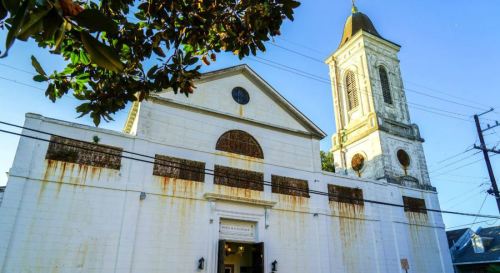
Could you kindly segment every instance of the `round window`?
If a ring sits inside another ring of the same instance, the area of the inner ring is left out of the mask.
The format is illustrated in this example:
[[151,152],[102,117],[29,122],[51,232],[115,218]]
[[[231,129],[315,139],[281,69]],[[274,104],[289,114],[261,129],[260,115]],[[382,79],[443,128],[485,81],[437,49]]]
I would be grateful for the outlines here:
[[249,95],[249,94],[244,88],[240,87],[234,87],[232,91],[232,96],[234,100],[238,103],[242,105],[244,105],[248,103],[250,98]]
[[401,149],[397,151],[397,157],[399,162],[403,167],[406,170],[410,165],[410,157],[407,152]]
[[351,160],[351,165],[352,169],[358,173],[358,176],[360,176],[360,172],[363,168],[365,163],[365,158],[360,154],[358,153],[354,155]]

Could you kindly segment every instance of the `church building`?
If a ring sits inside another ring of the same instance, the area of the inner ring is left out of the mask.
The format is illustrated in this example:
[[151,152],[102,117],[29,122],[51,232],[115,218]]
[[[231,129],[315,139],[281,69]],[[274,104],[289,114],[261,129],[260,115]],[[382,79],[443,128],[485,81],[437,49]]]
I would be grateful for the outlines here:
[[452,273],[453,269],[436,190],[430,182],[419,129],[411,122],[398,59],[399,45],[383,37],[367,16],[353,7],[338,48],[326,61],[330,69],[336,128],[332,142],[336,173],[321,170],[320,141],[327,135],[248,66],[242,65],[205,73],[197,80],[195,93],[187,97],[168,91],[154,94],[147,100],[132,105],[123,133],[54,119],[30,113],[26,114],[23,134],[32,137],[21,137],[0,210],[0,272],[15,273],[331,273]]

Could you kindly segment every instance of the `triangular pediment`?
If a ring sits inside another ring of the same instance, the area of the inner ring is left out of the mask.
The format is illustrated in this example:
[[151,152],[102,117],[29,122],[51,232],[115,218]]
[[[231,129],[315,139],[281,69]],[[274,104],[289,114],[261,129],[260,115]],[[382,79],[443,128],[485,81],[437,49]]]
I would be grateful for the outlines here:
[[[309,135],[319,139],[323,138],[327,135],[264,80],[245,64],[224,69],[205,73],[195,83],[196,88],[194,92],[187,97],[181,94],[175,94],[171,91],[167,91],[154,95],[153,99],[167,101],[196,109],[228,116],[234,118],[252,122]],[[249,99],[248,103],[243,105],[236,102],[232,95],[232,90],[236,87],[242,87],[249,93]]]

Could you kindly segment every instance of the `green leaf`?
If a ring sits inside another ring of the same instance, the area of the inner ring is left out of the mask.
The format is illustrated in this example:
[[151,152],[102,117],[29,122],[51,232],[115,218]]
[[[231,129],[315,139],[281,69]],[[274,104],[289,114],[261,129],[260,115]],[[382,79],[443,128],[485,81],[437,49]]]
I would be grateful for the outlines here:
[[58,13],[56,9],[51,9],[51,11],[44,17],[43,22],[43,38],[47,40],[51,40],[56,32],[60,27],[63,22],[62,18]]
[[153,49],[154,53],[161,57],[166,57],[165,53],[164,52],[161,47],[154,47]]
[[80,62],[84,64],[85,65],[86,65],[90,64],[90,60],[88,56],[85,52],[86,51],[81,50],[80,53]]
[[[1,58],[7,56],[8,52],[8,51],[13,44],[18,33],[20,29],[21,24],[23,21],[25,17],[29,1],[25,0],[21,6],[19,8],[14,16],[13,22],[9,31],[6,38],[6,47],[5,51],[0,57]],[[4,1],[4,5],[7,6],[5,0]]]
[[43,20],[50,10],[46,9],[38,9],[28,16],[28,17],[22,25],[20,30],[17,36],[20,40],[27,40],[30,36],[38,31],[42,30],[43,24]]
[[77,80],[81,80],[85,81],[89,79],[90,75],[87,71],[86,73],[82,73],[77,76],[76,78]]
[[86,9],[77,15],[74,19],[80,26],[87,28],[90,32],[103,31],[110,33],[114,33],[118,32],[118,25],[111,18],[106,16],[98,10],[92,9]]
[[123,63],[121,62],[118,54],[116,54],[114,50],[108,46],[100,42],[88,33],[81,31],[81,39],[85,49],[89,55],[92,62],[101,67],[111,71],[118,72],[123,71],[124,67]]
[[65,20],[60,26],[58,30],[55,32],[54,37],[54,50],[55,52],[59,52],[60,47],[64,39],[66,30],[66,26],[67,22]]
[[46,72],[45,72],[36,58],[32,55],[31,57],[32,65],[35,69],[40,75],[46,76]]
[[80,56],[80,55],[74,52],[71,52],[70,57],[70,59],[73,64],[77,64],[79,62]]
[[52,82],[51,84],[49,84],[45,93],[45,94],[52,102],[56,102],[55,101],[58,96],[57,88],[56,90],[55,87],[55,86]]
[[33,81],[34,80],[38,82],[43,82],[48,80],[48,78],[46,76],[42,75],[37,75],[33,77]]

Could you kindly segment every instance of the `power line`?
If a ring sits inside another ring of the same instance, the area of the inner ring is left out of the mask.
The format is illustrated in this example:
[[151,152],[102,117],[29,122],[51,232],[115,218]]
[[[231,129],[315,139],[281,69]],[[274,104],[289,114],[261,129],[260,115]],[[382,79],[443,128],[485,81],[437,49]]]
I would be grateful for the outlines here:
[[[481,205],[480,206],[479,210],[478,210],[477,214],[481,214],[480,213],[483,207],[488,196],[488,194],[485,194],[485,197]],[[473,223],[471,224],[470,228],[472,228],[472,227],[476,222],[478,217],[476,216],[474,219]]]
[[[331,85],[331,83],[329,79],[295,68],[274,61],[255,56],[257,57],[249,59],[281,70],[282,70],[313,80],[326,84]],[[468,117],[468,115],[463,114],[449,111],[415,103],[399,101],[409,105],[413,108],[430,113],[437,114],[446,117],[452,118],[469,122],[473,122],[471,121],[441,113],[437,112],[438,111],[450,114]],[[43,89],[21,82],[15,80],[2,77],[2,79],[10,81],[19,84],[43,90]],[[18,70],[31,75],[35,74],[9,65],[0,64],[10,68]],[[381,97],[383,96],[379,94],[373,93],[373,94]],[[368,92],[364,92],[364,93],[369,95]],[[395,97],[393,100],[398,101]],[[376,81],[379,79],[371,79]],[[435,110],[434,112],[428,108]],[[357,75],[364,76],[357,73]]]
[[[432,95],[416,90],[409,88],[405,88],[406,91],[414,92],[415,93],[432,98],[450,103],[456,104],[462,106],[478,110],[483,110],[486,108],[483,108],[471,105],[450,100],[449,99],[436,96]],[[273,45],[284,50],[289,52],[303,57],[314,61],[323,64],[325,63],[321,60],[317,58],[302,53],[285,47],[277,44],[275,43],[270,43]],[[363,77],[365,77],[364,76],[357,73],[353,71],[353,73],[354,73]],[[372,78],[374,79],[369,79],[377,81],[379,79]],[[401,89],[403,88],[398,88]]]
[[465,158],[461,158],[457,160],[447,164],[444,166],[439,167],[438,169],[434,169],[429,171],[430,173],[441,170],[448,167],[453,165],[459,163],[463,162],[464,159],[467,159],[476,155],[480,153],[480,151],[478,151],[473,154]]
[[[461,168],[472,165],[481,161],[483,159],[479,159],[474,161],[473,161],[460,166],[443,173],[437,174],[433,176],[434,178],[437,177],[447,174],[448,174],[448,173]],[[493,157],[496,155],[491,156]]]
[[[481,105],[483,107],[487,107],[488,109],[492,105],[488,105],[474,101],[471,101],[470,99],[457,96],[456,95],[441,91],[434,88],[431,88],[422,84],[407,80],[405,80],[405,82],[416,85],[428,90],[443,94],[444,95],[458,99],[464,101],[471,103],[471,102],[477,105]],[[285,39],[281,37],[278,37],[279,39],[289,43],[318,53],[322,55],[326,55],[329,53],[319,51],[317,50],[299,43]]]
[[486,190],[483,190],[481,187],[478,192],[477,190],[473,191],[472,191],[462,196],[459,196],[453,199],[456,202],[451,202],[451,201],[446,204],[442,204],[445,206],[447,210],[450,210],[455,208],[460,205],[461,206],[463,207],[464,205],[465,204],[471,201],[473,201],[475,200],[471,198],[477,195],[482,193],[486,194]]
[[[470,223],[466,224],[458,225],[450,227],[446,227],[447,231],[448,230],[460,227],[470,226],[473,223]],[[490,224],[491,223],[486,223],[491,226],[491,225],[495,224],[498,220],[484,220],[482,221],[477,221],[476,224],[487,222],[489,222],[494,221],[494,222]]]
[[0,75],[0,79],[1,79],[11,82],[21,85],[22,85],[36,89],[44,91],[46,90],[32,85],[26,83],[20,82],[16,80],[11,79],[1,76]]
[[471,192],[473,191],[477,191],[477,189],[480,189],[480,191],[484,191],[481,189],[480,188],[486,183],[481,183],[480,185],[476,186],[471,189],[468,189],[465,191],[455,195],[441,203],[446,204],[461,197],[465,197],[465,195],[473,193]]
[[276,36],[277,39],[284,41],[296,46],[301,47],[310,51],[316,52],[322,56],[327,55],[330,53],[328,52],[323,52],[311,47],[306,46],[301,44],[284,38],[280,36]]
[[466,153],[472,150],[473,150],[473,148],[471,144],[467,149],[459,153],[453,155],[437,162],[437,164],[440,164],[445,162],[456,157]]
[[14,70],[18,71],[31,75],[37,75],[36,73],[22,69],[18,68],[17,67],[6,64],[0,63],[0,66],[2,66],[10,68]]
[[[301,76],[318,82],[326,84],[330,86],[331,82],[327,79],[305,71],[285,65],[269,60],[259,57],[260,60],[254,58],[250,58],[250,60],[255,61],[268,66]],[[471,117],[461,113],[453,112],[437,108],[430,107],[426,105],[403,101],[393,98],[393,100],[399,102],[408,104],[411,107],[418,110],[438,115],[472,123],[474,121],[461,118],[456,116],[448,115],[451,114],[466,117]],[[383,98],[382,94],[372,93],[371,95],[376,96]],[[369,95],[371,94],[366,91],[359,90],[359,92]],[[265,63],[269,61],[271,63]],[[440,113],[439,111],[443,112],[445,113]],[[429,108],[432,109],[434,110],[429,110]]]
[[[307,78],[313,80],[318,81],[322,83],[330,85],[330,82],[320,77],[313,74],[290,67],[285,65],[279,64],[279,66],[263,62],[257,59],[251,59],[251,60],[279,69]],[[445,113],[450,113],[455,115],[468,116],[466,115],[435,108],[414,103],[407,102],[408,105],[417,110],[418,110],[438,115],[468,122],[473,122],[468,120],[454,116],[449,115]],[[0,80],[1,79],[40,90],[45,91],[44,89],[25,83],[12,79],[0,76]],[[260,59],[271,62],[272,61],[261,58]],[[380,94],[376,94],[372,94],[376,96],[381,96]],[[436,110],[434,111],[425,108],[430,108]],[[445,112],[444,113],[435,112],[440,111]],[[394,98],[394,101],[400,101],[398,100]],[[367,92],[363,92],[367,94]]]
[[[99,153],[137,161],[145,163],[154,164],[171,167],[173,165],[164,164],[163,162],[173,162],[176,168],[183,169],[178,164],[180,163],[162,159],[161,162],[156,162],[134,157],[128,156],[121,154],[116,154],[68,144],[21,133],[0,129],[0,132],[15,135],[32,139],[56,144]],[[186,168],[192,172],[197,172],[202,173],[216,177],[222,177],[232,179],[237,179],[241,181],[267,186],[290,189],[297,191],[306,191],[292,187],[287,187],[283,185],[277,185],[265,180],[261,181],[246,179],[241,179],[241,177],[236,177],[224,175],[220,175],[214,174],[215,170],[204,168],[202,172],[201,169]],[[470,213],[424,208],[426,209],[418,209],[422,212],[433,212],[466,216],[497,219],[500,219],[500,216],[488,215],[482,215]],[[343,198],[351,201],[364,202],[379,205],[385,205],[387,206],[404,208],[408,209],[409,207],[404,205],[366,199],[354,198],[347,196],[340,196]],[[5,125],[23,129],[25,130],[52,136],[58,136],[55,134],[51,134],[51,133],[22,126],[2,121],[0,123]],[[156,159],[155,157],[147,155],[115,148],[117,151],[146,158]],[[332,197],[331,193],[313,190],[309,190],[306,192],[313,194]],[[64,137],[62,138],[83,142],[80,140]],[[206,171],[211,171],[211,173]]]

